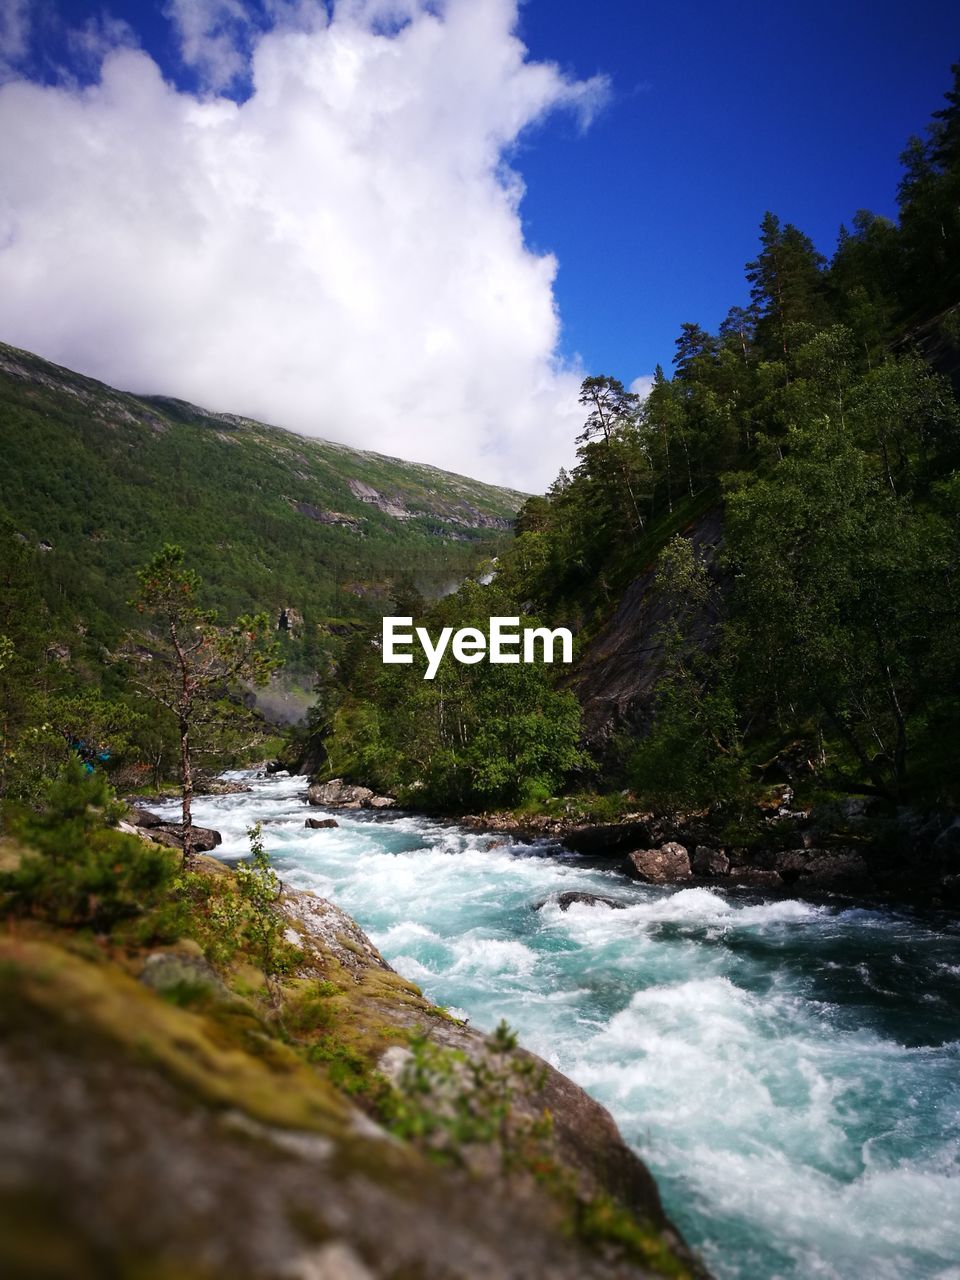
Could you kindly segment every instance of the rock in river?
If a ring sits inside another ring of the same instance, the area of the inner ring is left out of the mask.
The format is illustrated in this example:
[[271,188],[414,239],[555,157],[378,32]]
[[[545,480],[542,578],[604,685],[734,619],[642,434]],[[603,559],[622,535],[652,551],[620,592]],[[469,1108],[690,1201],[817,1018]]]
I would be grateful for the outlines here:
[[[149,829],[149,838],[158,843],[175,848],[183,848],[183,830],[181,824],[165,823]],[[193,826],[192,831],[192,847],[194,853],[208,852],[222,843],[221,834],[216,830]]]
[[655,849],[639,850],[628,854],[629,870],[636,878],[652,884],[665,884],[691,878],[692,874],[690,859],[686,849],[676,842],[668,842]]
[[307,789],[307,802],[313,806],[352,809],[367,808],[380,809],[393,807],[396,802],[391,797],[377,796],[370,788],[345,783],[342,779],[337,778],[324,783],[314,783]]
[[615,898],[583,891],[576,891],[570,890],[541,900],[534,905],[534,910],[539,910],[548,905],[557,905],[561,911],[566,911],[573,905],[579,904],[593,906],[598,905],[613,909],[624,909],[629,903]]
[[730,869],[730,861],[726,854],[719,850],[704,846],[696,846],[692,860],[692,871],[699,876],[717,876],[726,875]]

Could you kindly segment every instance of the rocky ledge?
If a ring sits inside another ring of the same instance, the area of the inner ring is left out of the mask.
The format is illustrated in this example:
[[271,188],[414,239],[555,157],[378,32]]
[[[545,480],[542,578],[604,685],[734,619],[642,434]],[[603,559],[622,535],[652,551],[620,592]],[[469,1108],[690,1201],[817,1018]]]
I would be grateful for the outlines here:
[[[653,1177],[620,1136],[608,1112],[546,1063],[521,1049],[504,1029],[488,1036],[445,1014],[393,971],[355,922],[332,904],[305,892],[281,901],[293,964],[278,985],[257,988],[254,971],[216,971],[193,942],[150,951],[105,947],[39,927],[0,937],[0,1271],[9,1275],[71,1276],[71,1280],[147,1274],[209,1280],[398,1280],[400,1276],[432,1280],[641,1280],[657,1276],[705,1278],[705,1272],[663,1212]],[[211,858],[197,861],[228,893],[231,873]]]
[[[184,838],[182,824],[170,822],[147,809],[133,805],[128,810],[125,821],[120,823],[120,829],[132,832],[155,842],[169,847],[182,849]],[[218,831],[193,825],[192,830],[192,846],[195,853],[209,852],[221,844],[222,838]]]

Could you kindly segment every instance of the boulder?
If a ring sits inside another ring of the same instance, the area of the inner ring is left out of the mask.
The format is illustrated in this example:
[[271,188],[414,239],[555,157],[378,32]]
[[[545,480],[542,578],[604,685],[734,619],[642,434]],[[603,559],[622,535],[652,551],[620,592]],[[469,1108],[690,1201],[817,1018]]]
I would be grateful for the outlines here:
[[304,823],[304,827],[310,829],[320,829],[335,828],[339,827],[339,823],[333,818],[321,819],[311,818],[307,818]]
[[801,850],[787,850],[776,855],[774,866],[783,879],[790,883],[825,886],[847,881],[860,881],[868,875],[866,860],[857,852],[843,849],[831,850],[810,848]]
[[696,846],[691,862],[693,872],[699,876],[719,876],[728,874],[730,867],[730,860],[724,852],[705,846]]
[[689,855],[683,846],[675,842],[668,842],[658,848],[634,851],[628,855],[629,870],[636,878],[649,883],[664,884],[691,878],[692,872]]
[[319,807],[360,808],[365,802],[373,798],[374,792],[368,788],[347,784],[341,779],[335,779],[321,784],[312,784],[307,790],[307,800],[309,804]]
[[814,831],[810,829],[802,829],[798,828],[791,833],[789,837],[789,843],[791,848],[796,849],[810,849],[814,847],[816,837]]
[[735,878],[738,885],[762,888],[775,888],[782,887],[783,881],[779,873],[774,870],[769,870],[753,867],[744,867],[736,869]]
[[370,788],[345,783],[342,779],[334,779],[325,783],[314,783],[307,789],[307,803],[317,807],[352,809],[382,809],[394,807],[396,802],[393,798],[376,795]]
[[194,788],[194,795],[211,796],[250,793],[254,789],[249,785],[235,780],[225,781],[215,779],[196,784]]
[[195,852],[207,852],[222,844],[222,835],[217,830],[198,827],[193,827],[193,848]]
[[601,906],[612,909],[624,909],[628,904],[627,902],[606,896],[583,891],[564,891],[555,898],[550,898],[538,904],[538,909],[555,901],[561,911],[566,911],[573,905],[579,904],[593,906]]
[[166,825],[166,820],[151,811],[133,806],[127,814],[127,820],[135,826],[150,829]]
[[391,797],[381,796],[374,795],[368,800],[363,803],[362,807],[372,809],[383,809],[395,807],[396,803],[395,799]]
[[861,822],[868,817],[872,810],[877,808],[878,802],[875,797],[867,796],[853,796],[844,798],[839,805],[839,811],[842,818],[846,821],[852,823]]
[[[183,829],[181,824],[166,823],[150,829],[150,838],[156,842],[174,848],[183,848]],[[222,840],[220,833],[215,830],[194,826],[192,830],[192,848],[194,853],[208,852],[221,844]]]
[[576,852],[590,856],[622,854],[638,847],[641,843],[652,844],[656,838],[652,831],[653,819],[645,817],[640,820],[609,824],[576,826],[557,832],[566,847]]

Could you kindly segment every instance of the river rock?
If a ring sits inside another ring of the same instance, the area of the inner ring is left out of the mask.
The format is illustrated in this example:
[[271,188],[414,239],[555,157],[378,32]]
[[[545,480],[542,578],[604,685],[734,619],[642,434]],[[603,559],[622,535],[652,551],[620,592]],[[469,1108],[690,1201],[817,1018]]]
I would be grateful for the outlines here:
[[783,881],[778,871],[752,867],[738,867],[733,875],[738,885],[761,888],[775,888],[782,887]]
[[[166,823],[150,829],[150,838],[156,842],[174,848],[183,848],[183,829],[181,824]],[[222,836],[218,831],[195,826],[192,829],[192,848],[194,853],[207,852],[222,844]]]
[[207,782],[198,783],[194,788],[194,795],[213,796],[239,794],[252,792],[253,788],[248,784],[234,780],[224,781],[215,779]]
[[307,790],[307,800],[309,804],[318,807],[352,809],[383,809],[395,806],[396,801],[390,797],[376,795],[370,788],[346,783],[341,779],[334,779],[324,783],[313,783]]
[[132,806],[127,815],[127,820],[135,826],[150,829],[165,826],[165,819],[149,810]]
[[696,846],[691,862],[693,872],[699,876],[717,876],[726,875],[730,869],[730,861],[726,854],[721,851],[705,846]]
[[602,856],[628,853],[643,843],[650,845],[656,840],[651,816],[645,815],[635,821],[626,821],[612,824],[582,825],[556,824],[559,829],[554,831],[548,829],[536,834],[555,835],[562,840],[565,846],[575,852],[591,856]]
[[830,885],[846,881],[853,882],[864,879],[868,872],[866,861],[859,853],[848,850],[827,850],[812,848],[801,850],[789,850],[776,854],[774,867],[784,880],[803,884]]
[[309,804],[319,807],[359,808],[375,794],[371,789],[344,783],[342,779],[335,779],[321,784],[313,784],[308,788],[307,799]]
[[561,911],[567,911],[571,906],[579,904],[593,906],[602,906],[612,909],[623,909],[629,904],[615,898],[583,891],[566,891],[555,896],[551,896],[536,903],[533,909],[540,910],[546,906],[556,904]]
[[364,802],[362,807],[372,809],[385,809],[395,807],[396,803],[395,799],[391,797],[374,795]]
[[304,827],[310,829],[317,829],[338,828],[339,824],[336,819],[331,818],[323,819],[311,818],[307,818],[304,823]]
[[634,877],[649,883],[664,884],[691,878],[692,871],[688,852],[683,846],[675,842],[668,842],[658,848],[634,851],[628,855],[629,868]]

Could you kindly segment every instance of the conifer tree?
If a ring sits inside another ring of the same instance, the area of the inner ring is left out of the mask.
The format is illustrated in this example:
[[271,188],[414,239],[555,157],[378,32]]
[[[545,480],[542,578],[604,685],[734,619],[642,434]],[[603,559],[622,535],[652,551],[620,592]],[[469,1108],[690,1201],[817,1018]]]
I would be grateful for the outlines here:
[[153,622],[153,628],[133,638],[131,650],[147,660],[140,661],[134,685],[175,719],[179,741],[184,862],[189,862],[193,854],[192,802],[194,788],[195,735],[238,714],[237,707],[225,698],[243,684],[263,685],[279,664],[277,643],[269,639],[271,627],[267,615],[241,616],[231,625],[219,625],[214,614],[202,610],[196,601],[201,586],[199,576],[185,566],[182,548],[167,543],[137,575],[141,586],[133,607]]
[[767,211],[761,224],[761,249],[757,258],[746,265],[746,277],[751,286],[751,301],[758,315],[757,338],[763,353],[770,359],[787,359],[793,342],[792,328],[798,325],[819,323],[827,317],[822,271],[827,261],[814,247],[810,239],[791,224],[782,225],[776,215]]

